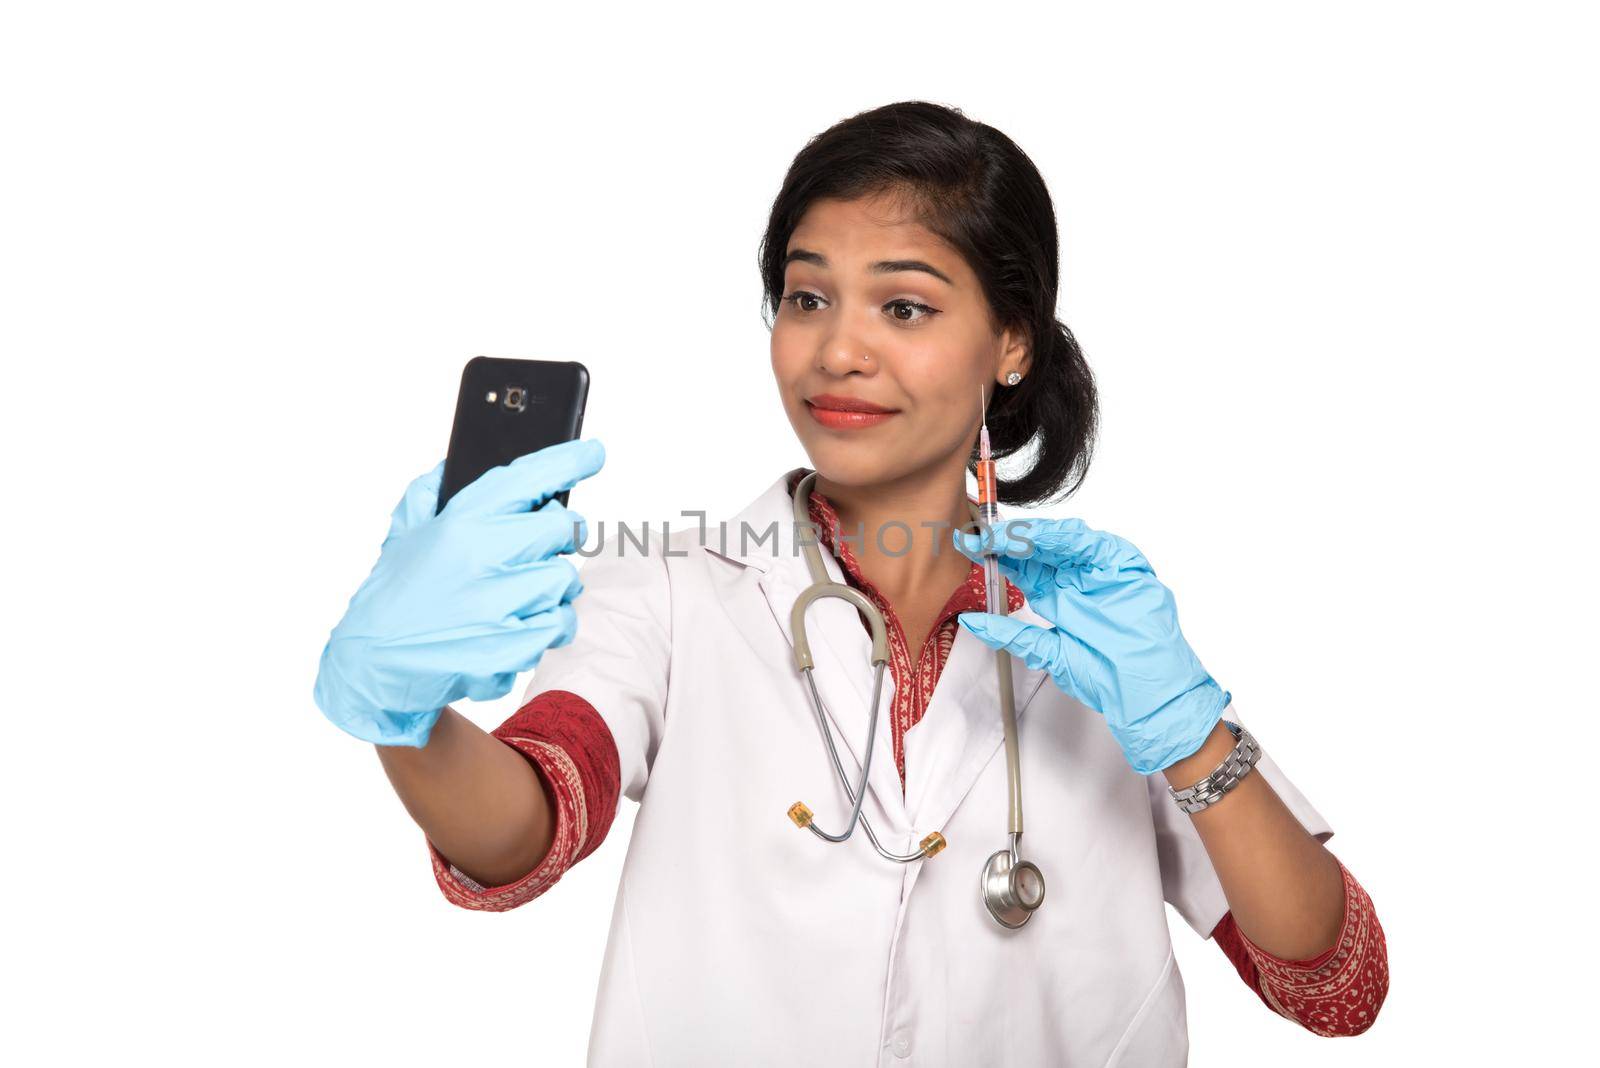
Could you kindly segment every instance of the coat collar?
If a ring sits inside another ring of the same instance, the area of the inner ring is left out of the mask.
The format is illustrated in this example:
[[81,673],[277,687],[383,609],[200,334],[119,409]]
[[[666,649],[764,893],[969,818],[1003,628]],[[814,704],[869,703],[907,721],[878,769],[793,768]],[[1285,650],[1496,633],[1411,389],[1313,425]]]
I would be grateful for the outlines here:
[[[997,685],[998,660],[1008,661],[1019,722],[1047,674],[1009,655],[996,653],[960,626],[924,717],[906,734],[907,780],[903,791],[893,757],[890,715],[894,690],[892,672],[885,666],[869,781],[868,813],[887,848],[905,847],[931,830],[941,829],[1001,747],[1003,734]],[[755,593],[738,580],[724,586],[724,605],[739,627],[777,627],[791,650],[790,611],[811,579],[797,539],[788,480],[800,468],[788,470],[734,516],[708,529],[700,548],[754,576]],[[848,773],[857,776],[867,731],[873,684],[869,636],[856,610],[844,601],[831,598],[814,603],[805,622],[816,664],[814,678]],[[820,800],[819,818],[828,830],[837,830],[848,811],[844,791],[835,783],[834,797]],[[845,583],[845,574],[834,554],[823,548],[821,557],[832,581]],[[803,680],[791,659],[779,668],[793,676],[797,694],[810,710]],[[1012,617],[1047,628],[1051,624],[1025,604]],[[825,768],[829,761],[819,736],[815,758]],[[995,814],[997,835],[1003,832],[1005,812]]]
[[[788,480],[795,474],[809,471],[804,467],[791,469],[780,476],[764,491],[737,513],[719,523],[717,528],[709,528],[701,547],[708,552],[762,573],[768,572],[781,561],[797,561],[801,575],[805,573],[804,561],[796,544],[791,495],[787,488]],[[776,540],[766,536],[768,530],[776,528]],[[825,563],[829,554],[824,551]]]

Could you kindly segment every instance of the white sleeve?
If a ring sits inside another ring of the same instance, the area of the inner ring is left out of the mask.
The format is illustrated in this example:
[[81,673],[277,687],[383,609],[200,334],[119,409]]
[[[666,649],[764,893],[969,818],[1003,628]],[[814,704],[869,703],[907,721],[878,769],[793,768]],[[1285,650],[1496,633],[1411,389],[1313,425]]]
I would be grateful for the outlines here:
[[665,559],[653,547],[648,554],[631,543],[623,544],[620,555],[616,541],[605,541],[597,554],[580,563],[582,590],[572,602],[577,620],[575,636],[567,645],[547,649],[536,666],[522,703],[545,691],[564,690],[579,695],[595,708],[610,730],[618,751],[621,792],[636,803],[640,801],[664,727],[671,644],[670,593]]
[[[1191,818],[1171,799],[1165,777],[1159,772],[1146,776],[1154,822],[1164,897],[1203,938],[1208,938],[1229,908],[1218,878]],[[1252,774],[1261,774],[1307,831],[1324,843],[1333,834],[1331,827],[1278,767],[1264,747]],[[1222,715],[1227,720],[1244,725],[1231,702]]]

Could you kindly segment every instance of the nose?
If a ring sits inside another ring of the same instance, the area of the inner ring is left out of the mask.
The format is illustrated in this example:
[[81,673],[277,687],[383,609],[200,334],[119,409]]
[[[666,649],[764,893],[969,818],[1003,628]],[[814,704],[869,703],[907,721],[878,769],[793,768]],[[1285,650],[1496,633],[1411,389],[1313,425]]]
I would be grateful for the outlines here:
[[846,313],[831,315],[825,323],[821,323],[815,338],[816,349],[814,365],[818,371],[828,375],[843,376],[853,373],[875,375],[882,362],[872,339],[873,324],[869,320]]
[[842,376],[851,373],[875,375],[880,362],[868,348],[846,337],[836,335],[819,348],[817,363],[818,369],[826,373]]

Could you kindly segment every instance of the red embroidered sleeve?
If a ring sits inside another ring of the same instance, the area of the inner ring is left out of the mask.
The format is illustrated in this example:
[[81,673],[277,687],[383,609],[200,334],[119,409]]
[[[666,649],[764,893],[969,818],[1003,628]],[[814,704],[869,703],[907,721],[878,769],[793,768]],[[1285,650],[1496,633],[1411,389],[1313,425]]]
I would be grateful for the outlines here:
[[1344,919],[1335,945],[1315,958],[1301,961],[1283,960],[1259,948],[1242,934],[1230,913],[1225,914],[1212,934],[1240,975],[1269,1008],[1319,1035],[1330,1037],[1359,1035],[1372,1025],[1387,994],[1389,979],[1385,937],[1368,894],[1340,863],[1345,891]]
[[615,816],[620,792],[620,768],[615,742],[605,722],[585,699],[568,691],[552,690],[536,695],[491,734],[530,760],[552,802],[555,826],[550,852],[530,873],[511,883],[487,888],[456,868],[425,835],[436,881],[447,900],[463,908],[486,911],[504,911],[518,907],[546,892],[571,866],[590,854],[602,842]]

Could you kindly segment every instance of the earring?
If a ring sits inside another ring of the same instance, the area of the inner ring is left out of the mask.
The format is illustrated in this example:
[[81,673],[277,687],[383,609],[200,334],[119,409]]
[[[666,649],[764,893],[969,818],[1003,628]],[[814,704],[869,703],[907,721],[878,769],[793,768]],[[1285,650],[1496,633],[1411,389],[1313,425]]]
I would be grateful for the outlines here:
[[1022,379],[1022,375],[1018,372],[1014,371],[1007,374],[1006,383],[1009,386],[1016,386]]

